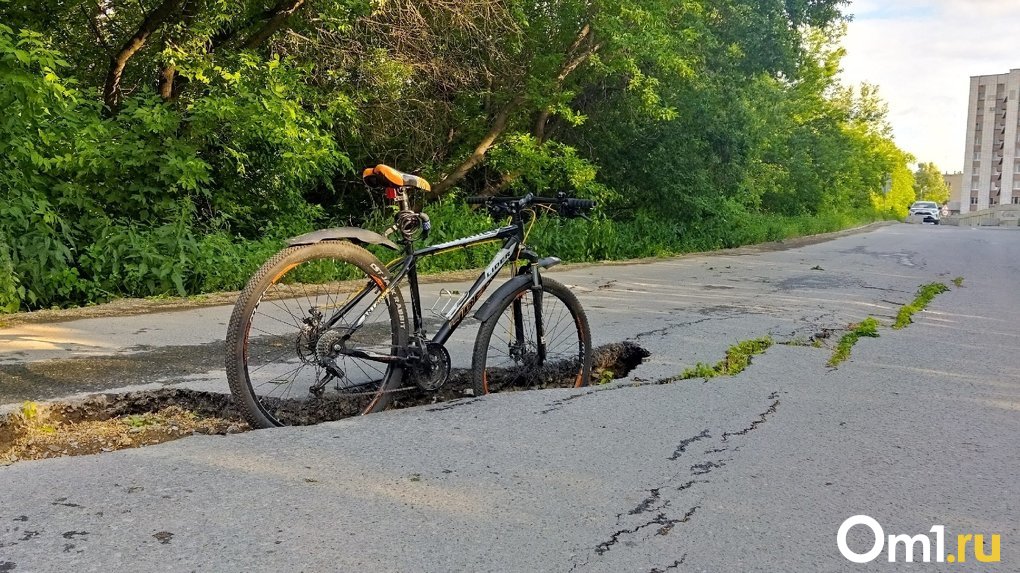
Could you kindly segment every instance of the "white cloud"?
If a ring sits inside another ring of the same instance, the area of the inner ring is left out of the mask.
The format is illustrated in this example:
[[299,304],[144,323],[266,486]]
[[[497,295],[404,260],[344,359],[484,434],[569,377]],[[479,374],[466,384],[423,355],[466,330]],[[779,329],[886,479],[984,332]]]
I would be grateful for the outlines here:
[[1020,0],[855,0],[848,10],[855,15],[843,43],[847,51],[843,64],[843,80],[847,83],[868,82],[879,86],[881,95],[889,104],[889,117],[897,144],[921,161],[933,161],[943,170],[962,170],[970,76],[1007,73],[1011,69],[1020,68],[1020,53],[1015,42],[1016,30],[1020,25]]

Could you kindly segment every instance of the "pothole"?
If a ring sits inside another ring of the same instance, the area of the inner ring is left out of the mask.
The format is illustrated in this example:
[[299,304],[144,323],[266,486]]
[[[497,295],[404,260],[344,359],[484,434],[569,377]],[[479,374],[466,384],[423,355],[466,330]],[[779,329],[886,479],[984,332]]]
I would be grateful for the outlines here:
[[[94,395],[72,401],[44,403],[25,402],[20,410],[0,416],[0,465],[7,465],[18,461],[98,453],[158,444],[197,434],[226,434],[242,432],[249,429],[229,394],[198,391],[180,388]],[[625,377],[649,355],[647,350],[631,342],[606,344],[594,350],[592,381],[597,383]],[[419,392],[404,394],[394,402],[394,408],[404,408],[438,403],[471,396],[470,372],[464,368],[453,371],[449,382],[436,393]],[[301,423],[314,424],[343,418],[328,408],[311,407],[297,414]]]

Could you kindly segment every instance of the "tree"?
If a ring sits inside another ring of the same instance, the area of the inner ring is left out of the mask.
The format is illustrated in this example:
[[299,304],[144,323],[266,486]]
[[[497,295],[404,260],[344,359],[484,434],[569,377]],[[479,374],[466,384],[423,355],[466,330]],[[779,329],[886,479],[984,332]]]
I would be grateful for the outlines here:
[[915,173],[914,189],[916,200],[932,201],[941,204],[948,202],[950,197],[950,190],[944,178],[940,169],[932,162],[920,162]]
[[[0,0],[0,134],[0,273],[10,266],[14,281],[0,284],[0,307],[92,301],[106,297],[240,287],[244,256],[251,260],[272,242],[322,225],[371,224],[381,197],[366,191],[354,168],[382,162],[422,174],[444,198],[434,209],[446,209],[468,228],[477,223],[458,195],[567,192],[596,199],[606,214],[586,233],[585,257],[637,256],[680,248],[743,244],[768,220],[772,239],[781,236],[782,220],[861,220],[877,212],[900,215],[914,198],[909,157],[892,143],[884,104],[873,86],[844,88],[837,82],[846,0],[218,0]],[[540,221],[534,237],[562,241],[562,234]]]

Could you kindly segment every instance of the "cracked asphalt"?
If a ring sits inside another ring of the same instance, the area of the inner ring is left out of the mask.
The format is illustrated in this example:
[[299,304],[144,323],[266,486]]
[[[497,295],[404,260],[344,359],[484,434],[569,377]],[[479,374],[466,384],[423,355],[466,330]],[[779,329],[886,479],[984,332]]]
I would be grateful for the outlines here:
[[[837,550],[836,531],[850,515],[875,517],[887,534],[919,534],[944,524],[947,551],[956,551],[956,534],[1001,535],[1000,563],[976,563],[972,552],[960,570],[1020,571],[1020,354],[1020,231],[894,224],[807,245],[745,249],[645,263],[567,268],[554,275],[573,287],[590,315],[595,345],[631,339],[652,354],[623,380],[594,388],[513,393],[400,410],[311,427],[194,437],[157,446],[85,457],[23,462],[0,469],[0,571],[637,571],[891,571],[951,566],[889,563],[885,553],[868,565],[851,564]],[[230,308],[214,307],[171,313],[24,326],[0,330],[0,403],[135,385],[225,388],[222,371],[211,362]],[[714,365],[732,343],[765,335],[794,344],[773,346],[738,376],[658,384],[700,361]],[[803,344],[823,332],[830,347],[849,323],[877,317],[880,337],[862,339],[838,370],[824,366],[832,350]],[[919,285],[939,281],[951,286],[903,331],[889,328],[900,305],[911,301]],[[464,366],[473,330],[461,330],[450,353]],[[849,546],[863,554],[873,541],[860,526],[850,531]]]

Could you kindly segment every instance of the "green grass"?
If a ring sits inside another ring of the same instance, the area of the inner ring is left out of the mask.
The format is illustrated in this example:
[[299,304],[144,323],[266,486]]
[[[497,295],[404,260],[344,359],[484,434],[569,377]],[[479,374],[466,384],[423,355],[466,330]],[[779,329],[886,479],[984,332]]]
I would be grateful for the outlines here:
[[669,381],[684,380],[695,378],[702,378],[706,379],[724,376],[732,376],[741,372],[749,366],[753,355],[762,354],[775,343],[771,337],[767,336],[759,338],[742,341],[730,347],[726,352],[725,358],[713,366],[700,362]]
[[879,336],[877,332],[878,323],[876,319],[872,317],[868,317],[860,323],[850,325],[850,330],[842,336],[833,354],[826,364],[831,367],[835,367],[849,358],[853,347],[862,337],[869,337],[876,338]]
[[[285,244],[281,237],[306,230],[275,228],[270,236],[247,240],[224,232],[203,233],[187,228],[183,239],[162,230],[129,225],[112,229],[104,244],[91,249],[87,258],[88,267],[60,275],[66,283],[32,283],[30,278],[18,276],[0,243],[0,314],[51,306],[62,307],[100,303],[123,297],[152,297],[156,300],[241,289],[259,266]],[[554,255],[569,263],[668,256],[734,247],[846,229],[876,220],[875,213],[821,213],[816,215],[784,216],[736,209],[725,215],[684,222],[658,213],[640,212],[616,221],[596,214],[591,221],[542,215],[528,235],[528,244],[542,255]],[[424,207],[432,221],[432,237],[418,245],[434,244],[477,233],[501,224],[452,196]],[[483,267],[499,247],[494,243],[475,248],[456,250],[422,260],[418,270],[421,275]],[[380,231],[390,224],[389,214],[377,214],[362,223],[365,228]],[[393,254],[370,248],[385,261]],[[20,294],[19,285],[33,292],[32,296]]]
[[912,316],[919,311],[924,310],[929,303],[939,294],[946,292],[950,290],[948,286],[942,283],[932,283],[921,286],[918,290],[917,295],[912,302],[903,306],[898,313],[896,320],[893,326],[894,329],[902,329],[912,323]]
[[962,287],[964,281],[964,277],[960,276],[957,277],[951,280],[956,287]]

